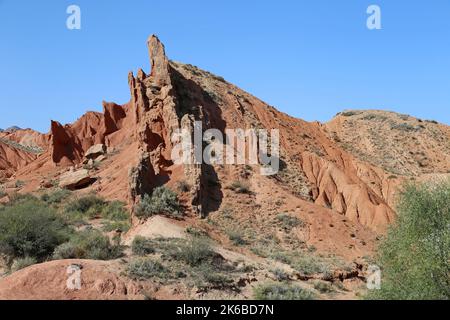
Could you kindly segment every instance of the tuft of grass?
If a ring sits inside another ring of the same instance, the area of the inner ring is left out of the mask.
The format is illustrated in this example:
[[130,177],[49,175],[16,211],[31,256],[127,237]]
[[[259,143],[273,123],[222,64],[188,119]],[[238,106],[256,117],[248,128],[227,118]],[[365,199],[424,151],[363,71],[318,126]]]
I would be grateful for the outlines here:
[[145,280],[153,278],[167,278],[169,275],[169,271],[159,262],[155,260],[148,258],[140,258],[130,262],[127,266],[126,271],[127,275],[131,278],[135,280]]
[[227,235],[234,245],[239,246],[246,245],[247,243],[247,242],[241,232],[234,230],[229,230],[228,232],[227,230]]
[[346,111],[342,112],[339,114],[345,117],[349,117],[354,116],[359,114],[359,112],[355,111]]
[[297,227],[302,227],[306,224],[303,221],[296,217],[291,216],[285,213],[281,213],[276,216],[277,221],[281,226],[283,228],[286,230],[290,230]]
[[176,250],[171,253],[172,257],[178,260],[184,261],[186,263],[191,266],[197,266],[203,263],[216,255],[212,248],[211,244],[209,239],[202,237],[191,237],[188,241]]
[[133,240],[131,246],[133,254],[140,256],[144,256],[146,255],[155,253],[155,249],[154,246],[153,241],[144,237],[140,236],[136,236]]
[[330,293],[334,291],[334,289],[332,285],[330,283],[321,281],[315,281],[314,284],[314,289],[320,292],[321,293]]
[[15,188],[18,188],[19,189],[24,187],[26,183],[25,182],[21,180],[17,180],[15,183]]
[[290,285],[286,283],[267,283],[255,287],[253,292],[255,300],[311,300],[315,299],[315,294],[311,291],[295,285]]
[[227,275],[221,272],[218,272],[218,270],[209,264],[201,264],[193,269],[194,277],[196,281],[196,286],[200,289],[210,288],[221,289],[232,286],[234,281]]
[[281,269],[278,268],[271,271],[271,273],[275,276],[276,280],[282,282],[282,281],[286,281],[290,280],[290,275],[288,273]]
[[177,184],[177,190],[180,192],[185,193],[190,191],[191,187],[186,181],[179,181]]
[[251,194],[251,192],[250,188],[248,184],[241,181],[234,181],[234,182],[230,184],[227,188],[237,193],[247,194]]
[[7,194],[3,185],[0,185],[0,199],[6,196],[7,196]]

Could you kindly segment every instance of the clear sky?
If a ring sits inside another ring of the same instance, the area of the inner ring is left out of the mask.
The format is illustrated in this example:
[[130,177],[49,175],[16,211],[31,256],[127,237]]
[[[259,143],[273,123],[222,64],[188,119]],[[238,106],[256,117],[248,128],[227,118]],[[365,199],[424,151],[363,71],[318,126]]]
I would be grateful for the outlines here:
[[[0,128],[16,125],[48,132],[50,118],[65,123],[72,122],[88,110],[101,110],[102,100],[124,103],[129,100],[127,73],[140,67],[150,70],[145,39],[154,32],[164,42],[170,59],[196,65],[221,76],[290,115],[308,120],[326,121],[344,109],[368,108],[387,109],[450,124],[450,0],[340,0],[294,0],[290,1],[238,0],[217,1],[209,0],[185,1],[145,0],[56,0],[40,1],[0,0]],[[382,30],[370,30],[366,27],[367,7],[375,3],[381,7]],[[81,7],[81,30],[66,29],[67,8],[71,3]]]

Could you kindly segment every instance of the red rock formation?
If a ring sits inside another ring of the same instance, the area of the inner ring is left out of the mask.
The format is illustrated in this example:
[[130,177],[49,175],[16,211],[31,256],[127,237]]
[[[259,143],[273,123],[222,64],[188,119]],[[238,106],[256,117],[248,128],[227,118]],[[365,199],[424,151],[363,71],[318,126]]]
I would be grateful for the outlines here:
[[[172,134],[179,129],[193,130],[194,121],[200,121],[204,129],[215,128],[222,132],[227,128],[256,128],[279,129],[282,159],[287,167],[275,178],[280,189],[295,195],[301,200],[311,200],[318,209],[329,208],[336,214],[380,232],[396,218],[393,210],[395,189],[398,184],[389,179],[390,174],[382,168],[358,158],[335,141],[329,130],[339,133],[338,126],[344,124],[338,119],[330,124],[310,123],[287,116],[221,78],[193,66],[169,61],[163,45],[155,35],[147,40],[151,69],[149,75],[140,69],[135,77],[132,72],[128,76],[131,98],[129,103],[121,106],[111,102],[103,102],[104,113],[88,112],[73,124],[63,126],[56,122],[51,122],[51,131],[49,135],[36,138],[37,144],[43,147],[44,152],[41,156],[14,155],[6,148],[0,149],[0,160],[3,152],[3,172],[26,174],[46,175],[52,167],[80,166],[88,149],[97,144],[104,144],[116,154],[108,164],[97,172],[100,178],[93,187],[102,194],[111,198],[125,200],[131,205],[137,202],[143,194],[151,192],[154,187],[165,184],[173,186],[180,180],[186,181],[191,187],[191,192],[184,199],[190,211],[203,216],[218,209],[223,201],[223,187],[240,169],[235,166],[228,168],[226,175],[221,173],[222,167],[201,165],[176,165],[171,158],[171,153],[176,142],[172,140]],[[257,182],[269,186],[270,176]],[[443,125],[442,130],[449,132]],[[440,167],[446,168],[441,162]]]

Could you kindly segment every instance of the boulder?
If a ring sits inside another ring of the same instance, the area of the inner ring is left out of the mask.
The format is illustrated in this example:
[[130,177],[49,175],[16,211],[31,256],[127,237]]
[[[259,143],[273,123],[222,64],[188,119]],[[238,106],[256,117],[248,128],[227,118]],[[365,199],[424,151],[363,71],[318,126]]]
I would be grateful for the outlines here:
[[88,149],[85,154],[85,158],[88,159],[95,159],[100,156],[105,154],[107,150],[106,146],[103,144],[96,144]]
[[59,186],[66,189],[73,190],[82,188],[87,186],[96,180],[90,176],[89,171],[85,169],[80,169],[82,170],[74,171],[70,171],[64,174],[60,177],[60,181]]

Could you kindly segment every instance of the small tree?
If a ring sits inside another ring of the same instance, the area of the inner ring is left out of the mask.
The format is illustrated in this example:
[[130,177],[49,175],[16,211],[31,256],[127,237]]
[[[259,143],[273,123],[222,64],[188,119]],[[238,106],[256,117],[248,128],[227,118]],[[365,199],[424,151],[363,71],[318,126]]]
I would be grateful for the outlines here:
[[389,231],[385,240],[380,247],[379,262],[382,268],[382,281],[380,290],[374,290],[369,294],[369,298],[382,299],[450,299],[450,182],[418,185],[414,184],[407,185],[402,192],[398,206],[398,220]]
[[6,256],[9,260],[28,257],[41,261],[48,257],[58,245],[67,240],[68,236],[68,229],[62,220],[53,209],[35,198],[29,197],[24,197],[19,199],[0,210],[0,253]]

